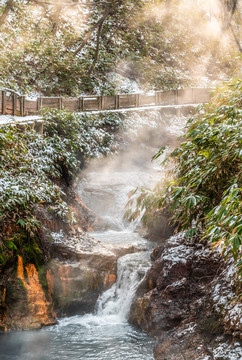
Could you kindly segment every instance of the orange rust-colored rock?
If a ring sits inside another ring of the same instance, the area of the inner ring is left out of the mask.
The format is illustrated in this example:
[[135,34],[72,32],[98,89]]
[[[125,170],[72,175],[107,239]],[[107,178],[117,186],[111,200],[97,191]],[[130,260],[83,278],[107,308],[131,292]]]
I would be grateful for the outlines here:
[[153,283],[152,279],[149,279],[149,288],[150,290],[153,289]]
[[61,262],[57,261],[50,264],[46,275],[48,286],[48,291],[49,297],[53,302],[57,314],[61,316],[66,315],[72,315],[81,314],[93,311],[99,295],[105,290],[112,286],[112,284],[116,281],[115,268],[115,256],[110,261],[110,257],[103,257],[103,261],[102,268],[99,266],[101,257],[97,256],[94,258],[90,259],[90,256],[86,256],[79,262]]
[[109,274],[109,275],[108,279],[109,285],[113,285],[116,281],[116,275],[114,274]]
[[24,272],[23,263],[22,256],[21,258],[18,254],[18,261],[17,274],[17,278],[18,278],[24,281]]
[[69,269],[68,265],[60,265],[59,263],[58,268],[59,274],[59,278],[61,282],[63,298],[63,300],[64,302],[64,298],[70,294],[71,292],[71,282],[70,278]]
[[3,303],[5,303],[6,295],[6,286],[3,291],[2,302]]
[[116,281],[116,275],[114,274],[107,274],[105,277],[103,284],[105,290],[106,289],[107,289],[113,285]]
[[27,273],[27,280],[25,279],[23,261],[19,255],[18,257],[17,277],[22,281],[27,293],[27,298],[29,311],[32,318],[38,322],[42,325],[46,325],[53,324],[53,316],[54,314],[52,310],[51,305],[47,300],[45,294],[39,281],[38,274],[37,270],[33,264],[27,264],[25,268]]
[[8,330],[6,324],[5,326],[6,316],[6,312],[4,312],[0,318],[0,329],[6,332]]

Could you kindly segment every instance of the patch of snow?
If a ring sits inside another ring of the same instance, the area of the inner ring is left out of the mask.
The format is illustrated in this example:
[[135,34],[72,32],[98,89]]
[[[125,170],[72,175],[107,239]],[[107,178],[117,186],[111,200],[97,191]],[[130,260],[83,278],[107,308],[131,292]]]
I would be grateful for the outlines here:
[[213,350],[213,356],[214,360],[218,359],[219,360],[223,359],[224,360],[240,360],[242,357],[242,348],[240,345],[235,347],[234,345],[230,345],[229,343],[223,343],[221,344]]
[[38,120],[42,120],[42,117],[37,115],[25,116],[24,117],[22,116],[3,115],[2,115],[0,115],[0,126],[18,122],[20,123],[25,122]]
[[173,248],[169,248],[164,251],[162,255],[162,259],[172,263],[172,264],[181,263],[186,264],[188,259],[189,259],[189,255],[191,255],[193,251],[192,249],[184,245],[180,245]]
[[51,232],[51,236],[54,241],[54,243],[63,243],[64,241],[64,234],[62,230],[59,231],[61,232]]
[[229,333],[241,331],[242,327],[242,320],[241,316],[242,310],[242,304],[236,301],[236,295],[234,291],[235,286],[234,282],[236,278],[235,274],[236,272],[236,267],[232,259],[230,259],[231,263],[229,265],[222,273],[219,278],[215,279],[214,287],[211,287],[211,293],[214,308],[217,313],[223,314],[225,327],[229,332]]

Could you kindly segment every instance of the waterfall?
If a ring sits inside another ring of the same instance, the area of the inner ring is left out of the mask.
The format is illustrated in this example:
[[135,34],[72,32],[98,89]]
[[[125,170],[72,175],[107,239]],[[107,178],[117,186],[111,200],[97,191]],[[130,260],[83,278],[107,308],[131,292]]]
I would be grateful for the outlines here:
[[127,319],[132,302],[135,295],[136,290],[138,286],[144,277],[146,271],[150,266],[150,260],[149,251],[125,255],[118,260],[117,273],[117,280],[115,284],[109,289],[102,294],[98,300],[96,310],[96,316],[103,317],[112,315],[115,318],[124,321]]
[[132,118],[125,148],[117,154],[101,159],[94,160],[82,174],[83,178],[78,188],[78,193],[83,202],[97,215],[97,220],[93,227],[94,232],[89,232],[91,236],[105,244],[113,244],[116,248],[127,244],[136,248],[138,252],[128,254],[118,259],[117,266],[117,281],[99,297],[94,314],[84,316],[82,321],[113,322],[126,322],[137,289],[150,265],[150,251],[156,245],[139,236],[140,217],[131,223],[123,219],[125,208],[129,198],[128,194],[138,187],[147,187],[152,188],[162,176],[163,170],[157,166],[157,162],[151,162],[152,157],[158,149],[156,147],[161,141],[160,137],[163,133],[162,141],[172,142],[175,136],[183,126],[181,119],[163,119],[161,113],[153,112],[149,117],[137,115]]

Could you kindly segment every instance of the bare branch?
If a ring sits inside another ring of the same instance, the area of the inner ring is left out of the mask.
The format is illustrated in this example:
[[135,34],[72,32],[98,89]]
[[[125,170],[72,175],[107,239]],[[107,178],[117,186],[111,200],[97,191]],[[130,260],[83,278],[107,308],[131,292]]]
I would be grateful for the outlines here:
[[103,17],[101,22],[100,23],[98,27],[97,35],[96,46],[94,58],[92,65],[89,71],[89,75],[91,73],[98,59],[99,50],[100,46],[100,38],[103,24],[106,18],[107,17]]
[[88,41],[91,37],[94,31],[100,27],[100,31],[101,31],[104,21],[106,20],[108,16],[112,14],[117,7],[119,5],[120,1],[115,1],[112,7],[109,7],[109,3],[106,3],[106,4],[103,16],[99,19],[97,23],[92,26],[86,33],[82,42],[79,46],[74,52],[74,55],[76,55],[84,48]]
[[134,4],[132,8],[131,8],[129,12],[122,20],[122,21],[119,22],[115,28],[115,29],[110,35],[108,41],[106,42],[106,46],[108,46],[109,45],[114,34],[114,31],[116,32],[122,28],[125,23],[132,14],[132,13],[137,6],[139,2],[139,0],[137,0]]

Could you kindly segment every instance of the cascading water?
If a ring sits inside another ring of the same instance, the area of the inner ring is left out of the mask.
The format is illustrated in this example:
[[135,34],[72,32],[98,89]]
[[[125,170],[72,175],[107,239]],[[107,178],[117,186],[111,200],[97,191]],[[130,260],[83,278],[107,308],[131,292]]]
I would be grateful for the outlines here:
[[117,280],[115,284],[108,290],[103,293],[100,297],[97,304],[97,309],[96,314],[100,317],[110,316],[124,322],[127,318],[133,298],[134,298],[137,287],[144,276],[146,271],[150,266],[149,252],[142,252],[140,253],[129,254],[122,257],[118,260],[117,275]]
[[[126,254],[118,259],[117,268],[117,279],[110,289],[104,292],[98,299],[94,313],[66,318],[59,321],[58,325],[45,328],[38,332],[24,332],[16,334],[4,334],[0,346],[0,360],[7,360],[115,360],[150,360],[154,359],[152,350],[154,341],[145,334],[129,325],[127,320],[132,302],[137,288],[150,265],[150,253],[154,244],[140,237],[137,231],[138,221],[131,224],[123,220],[124,209],[128,198],[128,192],[139,186],[153,186],[161,176],[160,170],[150,160],[156,149],[152,146],[152,142],[149,137],[150,147],[139,142],[134,148],[132,143],[131,150],[127,148],[123,152],[104,161],[95,161],[91,167],[83,174],[84,178],[78,189],[80,196],[87,206],[95,212],[99,220],[96,226],[95,232],[90,233],[94,238],[104,243],[117,247],[123,244],[130,244],[136,249],[136,253]],[[156,120],[162,118],[156,115]],[[156,135],[159,133],[155,130]]]
[[131,224],[122,219],[128,197],[128,192],[136,186],[155,181],[154,174],[146,168],[139,169],[129,167],[129,171],[110,171],[109,166],[115,167],[119,159],[115,157],[110,159],[96,170],[87,170],[85,177],[79,187],[79,195],[85,202],[98,216],[100,229],[89,234],[103,243],[115,245],[116,248],[125,244],[133,245],[137,252],[127,254],[119,258],[117,264],[117,279],[110,289],[106,290],[98,299],[94,313],[64,319],[60,321],[58,328],[60,333],[72,330],[81,333],[81,346],[87,351],[80,359],[107,360],[119,359],[136,360],[153,360],[152,347],[154,341],[145,334],[130,326],[127,321],[131,305],[137,288],[151,264],[150,252],[155,245],[140,236],[136,231],[138,221]]

